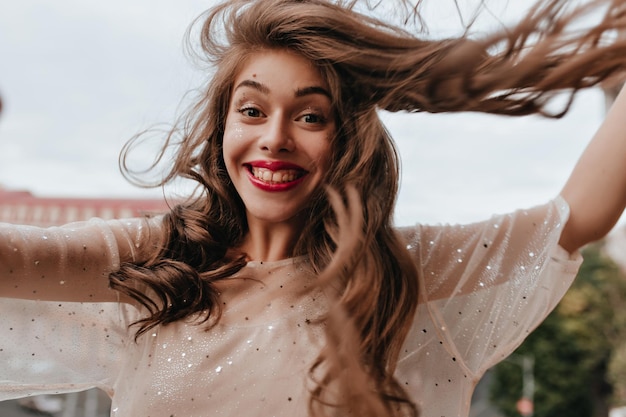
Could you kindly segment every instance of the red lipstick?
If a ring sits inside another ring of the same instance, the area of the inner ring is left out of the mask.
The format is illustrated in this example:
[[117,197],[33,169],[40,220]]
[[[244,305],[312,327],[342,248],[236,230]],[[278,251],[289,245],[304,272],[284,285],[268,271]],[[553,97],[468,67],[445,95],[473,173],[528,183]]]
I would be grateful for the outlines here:
[[[290,190],[298,186],[304,179],[309,172],[297,165],[291,163],[280,161],[260,161],[252,161],[244,164],[248,169],[248,177],[252,184],[263,191],[272,192],[278,192]],[[271,171],[273,173],[283,170],[284,171],[294,171],[297,173],[295,179],[290,181],[283,181],[277,182],[264,180],[256,177],[253,173],[253,168],[259,168]]]
[[253,167],[264,168],[272,171],[285,170],[294,170],[301,171],[305,173],[308,172],[298,165],[282,161],[269,161],[259,160],[257,161],[252,161],[245,164],[245,165]]

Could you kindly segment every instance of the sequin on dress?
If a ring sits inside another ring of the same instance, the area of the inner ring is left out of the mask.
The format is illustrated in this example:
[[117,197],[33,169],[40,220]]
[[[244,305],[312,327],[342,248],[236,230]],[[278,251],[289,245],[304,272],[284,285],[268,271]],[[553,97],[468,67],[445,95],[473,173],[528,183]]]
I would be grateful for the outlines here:
[[[112,396],[112,417],[306,416],[309,384],[306,372],[324,344],[323,324],[319,322],[329,304],[320,290],[304,291],[316,280],[303,257],[270,263],[252,262],[220,286],[224,315],[210,331],[193,318],[154,329],[135,340],[132,324],[142,313],[127,303],[114,302],[80,303],[70,297],[74,285],[93,285],[94,301],[106,297],[106,275],[119,266],[119,253],[138,251],[159,231],[156,223],[136,219],[121,221],[95,221],[46,230],[20,226],[0,225],[0,295],[46,300],[0,299],[0,400],[44,393],[59,393],[99,387]],[[570,256],[557,243],[569,211],[566,202],[560,196],[547,204],[469,225],[418,226],[400,229],[421,273],[418,311],[402,352],[396,375],[427,417],[467,417],[474,386],[486,370],[512,352],[557,304],[573,280],[582,259],[579,254]]]

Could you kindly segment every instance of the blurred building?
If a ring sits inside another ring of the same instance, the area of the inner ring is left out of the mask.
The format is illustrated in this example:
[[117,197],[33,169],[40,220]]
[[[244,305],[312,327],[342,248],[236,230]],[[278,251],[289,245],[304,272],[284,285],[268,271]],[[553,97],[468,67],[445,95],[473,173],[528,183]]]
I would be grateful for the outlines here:
[[77,221],[87,220],[91,218],[98,217],[106,220],[116,218],[125,218],[141,216],[146,213],[163,212],[167,207],[164,199],[137,199],[77,198],[38,197],[27,191],[9,190],[0,186],[0,222],[32,225],[43,227],[56,226]]

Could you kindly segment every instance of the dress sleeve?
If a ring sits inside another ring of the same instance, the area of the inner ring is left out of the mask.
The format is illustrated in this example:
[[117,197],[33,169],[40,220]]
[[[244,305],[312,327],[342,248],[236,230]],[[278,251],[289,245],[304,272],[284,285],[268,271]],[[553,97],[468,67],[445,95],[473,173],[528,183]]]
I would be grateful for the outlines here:
[[569,209],[564,199],[558,197],[547,204],[530,209],[493,217],[489,221],[467,225],[421,226],[406,235],[409,240],[409,248],[415,255],[421,275],[420,290],[420,310],[425,317],[416,318],[414,334],[419,334],[419,327],[432,328],[437,334],[433,340],[446,348],[447,354],[471,375],[480,376],[487,369],[513,352],[533,329],[540,324],[560,300],[571,284],[582,261],[579,252],[571,255],[558,245],[558,240],[569,213]]
[[59,227],[44,228],[0,223],[0,297],[62,301],[90,302],[107,301],[117,301],[117,295],[108,287],[108,275],[118,269],[121,261],[139,261],[157,247],[161,238],[161,217],[149,219],[134,219],[105,221],[96,219],[85,222],[78,222]]
[[96,386],[110,393],[121,366],[122,351],[134,337],[129,325],[137,319],[137,311],[133,306],[119,302],[117,292],[108,288],[108,275],[119,268],[121,261],[141,261],[157,246],[161,236],[160,220],[156,218],[105,221],[96,219],[47,229],[0,223],[0,400],[37,394],[79,391]]
[[45,393],[52,394],[79,391],[95,387],[101,388],[110,395],[121,366],[121,352],[133,339],[128,326],[134,317],[133,308],[127,305],[115,303],[73,303],[0,298],[0,401]]

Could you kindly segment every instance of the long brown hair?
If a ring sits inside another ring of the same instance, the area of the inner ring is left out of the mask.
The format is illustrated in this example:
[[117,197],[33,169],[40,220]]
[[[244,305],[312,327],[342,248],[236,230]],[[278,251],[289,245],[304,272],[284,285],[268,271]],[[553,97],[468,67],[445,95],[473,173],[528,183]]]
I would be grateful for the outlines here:
[[[138,336],[157,325],[170,323],[198,312],[218,320],[220,313],[215,281],[226,278],[245,266],[245,254],[234,252],[248,231],[243,204],[226,173],[221,146],[233,81],[249,54],[267,49],[286,48],[310,60],[329,84],[339,127],[332,141],[333,159],[326,181],[331,189],[342,191],[356,188],[362,222],[358,239],[339,255],[342,218],[341,198],[332,199],[321,189],[312,201],[307,223],[291,255],[307,255],[319,276],[340,275],[345,286],[328,315],[328,348],[321,352],[310,373],[317,386],[312,390],[310,408],[315,416],[325,415],[329,404],[362,416],[418,414],[416,409],[393,376],[400,350],[415,314],[418,298],[418,275],[416,266],[391,225],[398,186],[399,164],[393,141],[378,117],[377,109],[432,112],[477,111],[513,115],[544,113],[548,101],[561,90],[575,91],[596,84],[622,71],[626,62],[626,41],[607,39],[612,30],[626,27],[623,2],[598,1],[574,10],[566,10],[566,0],[549,0],[538,3],[518,25],[476,40],[465,36],[456,39],[428,40],[355,10],[355,1],[297,0],[233,0],[214,7],[200,21],[200,50],[216,70],[206,88],[177,128],[170,131],[162,153],[172,145],[178,150],[172,165],[159,186],[180,177],[198,182],[197,192],[186,202],[173,208],[164,218],[165,246],[142,265],[126,264],[111,276],[111,286],[135,299],[149,310],[148,316],[139,322]],[[573,34],[568,25],[591,10],[603,10],[605,18],[595,27]],[[329,395],[330,386],[340,388],[342,403]],[[345,330],[354,337],[336,337]]]

